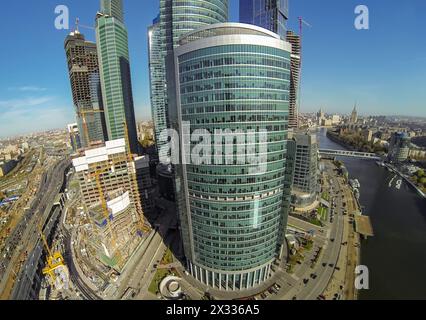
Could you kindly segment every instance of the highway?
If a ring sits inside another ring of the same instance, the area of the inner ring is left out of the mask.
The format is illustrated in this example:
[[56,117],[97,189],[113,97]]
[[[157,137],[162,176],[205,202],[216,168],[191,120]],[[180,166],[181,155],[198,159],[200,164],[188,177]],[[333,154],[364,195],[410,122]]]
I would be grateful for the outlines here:
[[70,160],[61,160],[54,167],[43,174],[39,188],[31,207],[25,212],[22,219],[6,241],[6,245],[0,254],[0,295],[5,290],[10,278],[12,272],[15,273],[15,267],[19,264],[22,253],[25,253],[25,260],[28,256],[28,252],[33,250],[40,237],[39,232],[40,222],[44,225],[52,207],[56,196],[60,193],[64,183],[64,176],[66,171],[70,164]]

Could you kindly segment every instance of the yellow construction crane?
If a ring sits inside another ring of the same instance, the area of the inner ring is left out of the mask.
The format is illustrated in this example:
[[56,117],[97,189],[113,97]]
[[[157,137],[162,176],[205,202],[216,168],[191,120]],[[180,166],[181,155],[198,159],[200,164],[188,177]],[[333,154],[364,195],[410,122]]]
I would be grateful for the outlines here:
[[[106,200],[105,195],[102,188],[100,177],[100,175],[105,173],[111,169],[111,167],[104,167],[95,171],[95,177],[98,191],[102,209],[103,214],[110,232],[111,237],[111,241],[112,247],[116,248],[117,245],[116,236],[113,230],[111,223],[110,216]],[[122,258],[120,250],[116,250],[117,264],[121,264]]]
[[52,251],[48,244],[45,236],[40,226],[40,232],[41,238],[43,242],[47,252],[46,266],[42,271],[45,276],[48,276],[51,284],[53,287],[56,283],[57,278],[57,274],[56,272],[59,268],[63,268],[66,267],[65,262],[65,261],[62,255],[59,251],[55,252],[52,252]]
[[[123,122],[125,133],[125,137],[127,156],[129,162],[133,162],[134,164],[134,157],[130,149],[130,145],[128,129],[127,123],[125,121]],[[143,211],[140,218],[140,227],[141,231],[145,232],[149,232],[151,230],[145,223],[145,219]],[[136,193],[138,190],[136,174],[135,172],[131,172],[132,178],[132,187]],[[135,201],[137,201],[140,208],[141,211],[142,209],[142,205],[139,197],[136,197]],[[136,166],[135,169],[136,171]]]

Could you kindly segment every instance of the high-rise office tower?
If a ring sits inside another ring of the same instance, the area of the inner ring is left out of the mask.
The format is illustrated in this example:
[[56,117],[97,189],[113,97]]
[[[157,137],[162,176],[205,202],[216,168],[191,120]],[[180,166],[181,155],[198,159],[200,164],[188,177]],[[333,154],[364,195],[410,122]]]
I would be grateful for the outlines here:
[[[192,154],[191,159],[182,160],[180,165],[176,165],[176,190],[184,249],[190,273],[203,284],[221,290],[244,290],[258,286],[272,276],[271,264],[282,254],[288,213],[285,205],[287,201],[286,166],[287,121],[289,101],[290,63],[291,46],[274,33],[256,26],[236,23],[224,23],[205,27],[184,36],[175,50],[176,80],[174,113],[180,134],[185,139],[181,144],[181,154],[183,159]],[[201,133],[204,147],[201,153],[194,141],[199,141]]]
[[189,1],[167,0],[160,0],[160,14],[148,31],[149,35],[149,49],[150,69],[151,91],[151,104],[153,117],[155,128],[155,137],[157,144],[157,149],[160,155],[160,159],[166,159],[168,154],[161,154],[161,147],[166,143],[161,141],[160,136],[161,132],[169,127],[168,118],[169,117],[168,108],[167,85],[173,85],[172,81],[167,82],[167,73],[171,76],[173,76],[174,67],[167,63],[166,58],[168,54],[173,58],[173,50],[178,44],[180,37],[186,33],[207,25],[224,22],[228,21],[228,0],[205,0]]
[[290,96],[289,115],[289,128],[298,128],[299,124],[298,114],[299,110],[298,111],[299,90],[300,81],[301,61],[301,41],[300,36],[296,34],[292,31],[287,31],[287,41],[292,45],[291,66]]
[[355,105],[350,117],[350,124],[356,124],[358,121],[358,117],[357,106]]
[[76,30],[68,35],[65,41],[65,48],[71,85],[74,106],[77,116],[77,122],[80,134],[82,147],[87,147],[94,143],[104,142],[106,138],[106,127],[103,112],[103,107],[101,93],[101,88],[99,74],[99,67],[96,43],[86,41],[83,34]]
[[132,91],[127,30],[124,24],[122,5],[122,0],[101,0],[101,10],[98,14],[96,20],[96,34],[100,71],[100,75],[108,139],[113,140],[123,138],[128,138],[130,149],[133,153],[138,153],[139,149]]
[[289,15],[288,0],[240,0],[240,22],[259,26],[279,34],[282,39],[286,39],[286,25]]
[[294,175],[292,193],[294,206],[302,208],[308,207],[314,203],[317,199],[319,190],[318,183],[319,174],[318,167],[318,157],[319,145],[315,134],[303,133],[293,133],[288,137],[292,139],[295,146]]
[[389,149],[388,160],[395,163],[399,163],[403,162],[407,160],[409,155],[411,140],[408,134],[403,132],[396,132],[392,134]]

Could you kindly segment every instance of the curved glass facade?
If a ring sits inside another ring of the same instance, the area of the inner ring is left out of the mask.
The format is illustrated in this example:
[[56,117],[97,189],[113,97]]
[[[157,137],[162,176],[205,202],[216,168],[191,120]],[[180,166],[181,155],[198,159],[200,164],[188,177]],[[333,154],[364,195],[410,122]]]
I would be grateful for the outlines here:
[[166,82],[166,57],[168,53],[172,53],[174,48],[178,46],[178,40],[187,33],[205,26],[228,21],[228,0],[160,0],[160,15],[154,22],[149,31],[150,64],[151,86],[151,102],[152,112],[155,128],[155,134],[158,151],[165,144],[160,142],[160,136],[161,132],[169,127],[168,122],[167,89]]
[[[179,73],[179,85],[177,89],[181,128],[185,122],[190,124],[190,133],[203,129],[212,134],[211,146],[212,161],[182,165],[181,172],[185,198],[180,207],[182,224],[188,224],[181,228],[191,235],[188,243],[184,243],[186,256],[190,258],[189,267],[193,275],[203,283],[222,290],[244,290],[258,285],[271,275],[270,266],[280,252],[286,221],[285,199],[286,177],[286,148],[288,120],[290,68],[290,49],[284,50],[283,41],[275,38],[270,45],[262,43],[271,38],[270,34],[252,36],[253,30],[240,28],[234,26],[238,32],[246,33],[245,37],[232,34],[215,37],[215,45],[206,46],[204,39],[196,40],[178,48],[176,55],[176,68]],[[223,143],[226,138],[221,135],[213,135],[221,130],[231,130],[231,152],[219,152],[215,146]],[[259,171],[253,170],[260,165],[250,161],[250,155],[259,156],[264,165],[264,170]],[[192,142],[191,148],[184,147],[187,155],[197,143]],[[261,130],[267,130],[264,141],[261,137]]]

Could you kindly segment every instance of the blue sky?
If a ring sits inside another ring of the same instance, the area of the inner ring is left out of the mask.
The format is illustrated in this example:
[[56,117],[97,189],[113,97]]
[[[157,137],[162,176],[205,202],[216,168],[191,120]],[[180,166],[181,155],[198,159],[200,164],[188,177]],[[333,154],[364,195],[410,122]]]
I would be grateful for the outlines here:
[[[398,114],[426,116],[426,38],[424,34],[426,30],[426,0],[320,0],[290,0],[290,15],[289,28],[298,30],[297,16],[303,16],[313,27],[304,29],[302,112],[316,111],[322,106],[327,112],[349,113],[356,100],[361,114]],[[47,129],[64,127],[66,123],[74,122],[74,114],[63,46],[68,31],[54,29],[55,7],[60,4],[66,4],[70,10],[71,28],[77,16],[83,25],[93,25],[96,12],[100,6],[97,0],[16,0],[4,2],[0,25],[3,31],[0,55],[0,137]],[[147,52],[147,28],[158,12],[159,0],[125,0],[126,24],[128,28],[135,107],[138,120],[151,118],[149,95],[149,82]],[[370,12],[370,30],[359,31],[354,28],[355,7],[360,4],[368,5]],[[231,0],[231,21],[238,21],[238,0]],[[82,29],[88,39],[94,40],[94,30]]]

